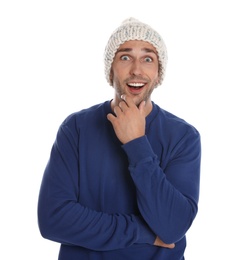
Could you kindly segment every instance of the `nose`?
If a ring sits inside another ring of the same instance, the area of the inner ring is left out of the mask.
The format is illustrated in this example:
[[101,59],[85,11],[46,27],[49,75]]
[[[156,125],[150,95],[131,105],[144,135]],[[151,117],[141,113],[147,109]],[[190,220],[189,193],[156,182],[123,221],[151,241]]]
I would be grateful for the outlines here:
[[130,71],[131,76],[132,75],[137,75],[135,76],[139,75],[142,75],[142,69],[141,62],[138,60],[134,60],[132,63]]

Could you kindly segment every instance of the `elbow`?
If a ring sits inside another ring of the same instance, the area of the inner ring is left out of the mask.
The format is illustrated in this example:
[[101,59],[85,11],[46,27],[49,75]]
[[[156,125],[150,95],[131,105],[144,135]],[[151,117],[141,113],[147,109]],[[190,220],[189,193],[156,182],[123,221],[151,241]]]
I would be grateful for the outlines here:
[[52,235],[52,230],[50,225],[48,225],[47,219],[44,217],[40,215],[38,215],[38,226],[41,236],[46,239],[51,239]]
[[50,217],[49,210],[45,207],[38,206],[38,210],[37,214],[38,220],[38,226],[40,233],[43,238],[53,240],[54,235],[55,231],[54,231],[56,222]]
[[161,239],[164,243],[169,244],[175,243],[181,240],[185,235],[187,231],[191,225],[190,224],[183,227],[181,227],[181,228],[175,225],[173,226],[176,228],[168,228],[168,230],[162,230],[157,234]]
[[160,227],[159,229],[158,227],[156,234],[167,244],[175,243],[179,241],[184,237],[191,226],[195,218],[196,214],[196,213],[197,212],[193,213],[188,217],[184,219],[179,218],[175,218],[175,220],[174,221],[170,221],[166,222],[169,224]]
[[46,239],[57,242],[61,242],[59,240],[59,232],[56,225],[48,218],[38,217],[38,225],[39,231],[41,235],[44,239]]

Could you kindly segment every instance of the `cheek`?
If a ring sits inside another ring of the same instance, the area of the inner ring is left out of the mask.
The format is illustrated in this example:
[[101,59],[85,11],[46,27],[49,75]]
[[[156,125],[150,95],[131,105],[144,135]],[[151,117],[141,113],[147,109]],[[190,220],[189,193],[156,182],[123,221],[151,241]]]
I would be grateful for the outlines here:
[[126,65],[119,63],[117,64],[113,64],[112,69],[113,73],[115,76],[116,77],[120,77],[127,73],[129,69],[127,65],[125,64]]
[[157,85],[158,84],[160,80],[160,76],[159,73],[157,73],[154,78],[155,78],[154,81]]
[[125,75],[121,72],[123,71],[114,70],[112,73],[112,81],[114,85],[114,82],[118,84],[123,80],[124,76]]

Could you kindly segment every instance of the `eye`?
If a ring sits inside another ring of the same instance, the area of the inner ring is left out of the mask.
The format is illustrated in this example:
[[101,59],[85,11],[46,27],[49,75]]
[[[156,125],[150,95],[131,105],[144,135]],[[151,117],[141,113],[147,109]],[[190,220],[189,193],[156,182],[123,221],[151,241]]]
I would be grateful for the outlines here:
[[122,57],[121,55],[121,60],[130,60],[129,56],[125,55],[123,55]]
[[152,62],[154,60],[150,57],[146,57],[144,60],[147,62]]

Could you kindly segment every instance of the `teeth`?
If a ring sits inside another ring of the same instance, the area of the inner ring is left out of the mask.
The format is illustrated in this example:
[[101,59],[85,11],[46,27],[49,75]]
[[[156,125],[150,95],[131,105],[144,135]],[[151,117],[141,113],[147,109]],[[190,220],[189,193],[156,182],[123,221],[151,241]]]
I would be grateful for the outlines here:
[[130,83],[127,85],[134,87],[141,87],[145,85],[142,83]]

